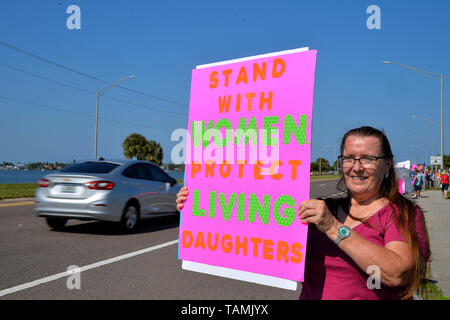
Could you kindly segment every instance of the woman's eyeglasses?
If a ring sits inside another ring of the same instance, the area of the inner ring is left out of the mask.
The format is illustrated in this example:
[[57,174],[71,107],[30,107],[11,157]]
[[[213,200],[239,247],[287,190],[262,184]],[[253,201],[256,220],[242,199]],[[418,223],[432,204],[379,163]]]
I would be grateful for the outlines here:
[[345,168],[353,167],[355,163],[358,160],[360,162],[361,166],[365,168],[376,167],[377,161],[379,159],[387,158],[384,156],[364,156],[359,158],[355,158],[350,156],[339,156],[338,158],[340,162],[342,167]]

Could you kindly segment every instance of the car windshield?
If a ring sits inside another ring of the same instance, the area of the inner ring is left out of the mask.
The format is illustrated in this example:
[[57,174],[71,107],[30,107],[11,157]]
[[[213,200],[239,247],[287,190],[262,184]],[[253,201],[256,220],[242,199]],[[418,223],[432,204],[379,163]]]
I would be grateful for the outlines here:
[[85,162],[81,163],[76,163],[62,169],[60,172],[69,173],[108,173],[114,169],[119,166],[119,164],[106,162]]

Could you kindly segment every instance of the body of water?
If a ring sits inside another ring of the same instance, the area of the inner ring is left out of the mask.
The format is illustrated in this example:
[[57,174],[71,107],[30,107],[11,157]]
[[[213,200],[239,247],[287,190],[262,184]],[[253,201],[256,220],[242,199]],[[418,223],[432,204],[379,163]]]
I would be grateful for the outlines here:
[[[48,174],[57,173],[57,170],[43,170],[45,171],[37,170],[0,170],[0,184],[6,184],[29,183],[36,183],[43,177]],[[178,180],[179,179],[184,180],[184,172],[169,171],[168,174]]]
[[5,184],[28,183],[37,183],[41,178],[47,174],[58,172],[54,170],[43,170],[45,171],[37,170],[0,170],[0,184]]

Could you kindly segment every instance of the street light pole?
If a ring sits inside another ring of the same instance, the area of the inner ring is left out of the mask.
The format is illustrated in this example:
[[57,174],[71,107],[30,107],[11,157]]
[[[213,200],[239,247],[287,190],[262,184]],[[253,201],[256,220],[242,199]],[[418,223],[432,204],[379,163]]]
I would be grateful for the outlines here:
[[96,108],[96,116],[95,133],[95,146],[94,155],[94,159],[97,159],[97,155],[98,135],[98,120],[99,102],[99,91],[97,91]]
[[123,81],[127,79],[132,79],[136,77],[134,76],[129,76],[121,79],[117,81],[109,86],[105,88],[100,91],[97,91],[96,106],[96,116],[95,133],[94,152],[94,159],[97,159],[98,138],[98,123],[99,103],[99,97]]
[[444,159],[443,144],[444,146],[443,137],[444,135],[443,130],[444,126],[443,121],[443,86],[444,78],[443,74],[440,75],[441,81],[441,170],[445,170],[444,165]]
[[444,135],[443,127],[444,129],[443,114],[443,89],[444,75],[442,74],[437,74],[427,71],[414,67],[395,62],[387,61],[382,62],[385,64],[396,64],[420,74],[425,75],[431,76],[435,77],[440,78],[441,84],[441,133],[440,131],[441,137],[441,170],[444,170],[444,143],[443,139]]
[[334,160],[335,167],[334,165],[335,169],[335,175],[337,172],[337,161],[336,146],[336,142],[334,145],[334,146],[335,162]]

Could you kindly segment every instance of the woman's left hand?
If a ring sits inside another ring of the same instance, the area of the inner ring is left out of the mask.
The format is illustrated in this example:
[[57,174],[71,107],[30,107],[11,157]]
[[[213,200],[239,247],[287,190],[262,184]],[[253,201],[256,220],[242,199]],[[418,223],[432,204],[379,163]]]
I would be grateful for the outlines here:
[[298,209],[298,214],[302,223],[314,223],[320,231],[325,233],[331,229],[338,221],[331,213],[323,200],[317,200],[313,199],[311,200],[307,200],[301,203]]

